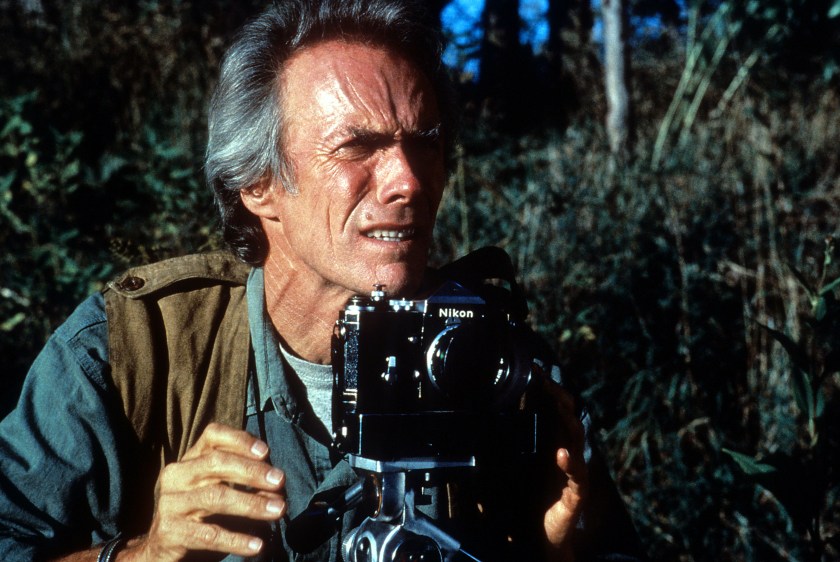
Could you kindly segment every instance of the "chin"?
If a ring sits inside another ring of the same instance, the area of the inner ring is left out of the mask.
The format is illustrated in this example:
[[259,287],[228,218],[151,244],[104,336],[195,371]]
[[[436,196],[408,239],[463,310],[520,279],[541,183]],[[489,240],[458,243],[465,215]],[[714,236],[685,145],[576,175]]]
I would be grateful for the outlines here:
[[390,297],[413,298],[422,284],[426,268],[425,259],[418,263],[405,263],[401,262],[377,266],[367,289],[368,293],[375,284],[382,284]]

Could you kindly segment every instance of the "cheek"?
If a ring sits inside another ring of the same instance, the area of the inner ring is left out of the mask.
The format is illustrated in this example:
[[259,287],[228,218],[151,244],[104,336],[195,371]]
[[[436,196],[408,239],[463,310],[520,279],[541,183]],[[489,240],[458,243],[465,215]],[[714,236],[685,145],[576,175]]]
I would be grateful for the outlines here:
[[362,203],[368,194],[368,187],[371,183],[372,174],[369,166],[361,164],[345,164],[334,166],[328,180],[324,184],[324,189],[328,191],[325,198],[325,203],[329,208],[329,214],[333,223],[333,227],[345,228],[348,222],[352,220],[355,214],[362,211]]
[[297,207],[296,222],[301,223],[306,230],[314,231],[323,230],[334,232],[341,228],[346,221],[349,211],[352,206],[354,189],[353,177],[344,166],[338,165],[330,161],[323,161],[311,166],[306,173],[299,176],[298,186],[300,203]]

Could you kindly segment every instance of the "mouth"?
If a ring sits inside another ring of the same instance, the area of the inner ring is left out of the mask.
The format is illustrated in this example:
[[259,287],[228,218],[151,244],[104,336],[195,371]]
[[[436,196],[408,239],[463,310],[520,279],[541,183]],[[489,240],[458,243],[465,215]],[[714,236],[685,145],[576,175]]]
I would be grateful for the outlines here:
[[400,242],[410,240],[415,236],[416,230],[415,228],[405,228],[403,229],[374,229],[366,232],[365,235],[367,238],[385,242]]

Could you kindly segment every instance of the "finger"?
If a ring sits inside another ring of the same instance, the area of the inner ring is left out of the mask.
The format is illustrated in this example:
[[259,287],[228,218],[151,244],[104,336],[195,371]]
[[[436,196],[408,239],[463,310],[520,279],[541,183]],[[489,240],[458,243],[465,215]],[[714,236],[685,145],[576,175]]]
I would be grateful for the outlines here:
[[257,537],[242,533],[233,532],[219,525],[210,523],[187,521],[177,527],[177,531],[173,534],[173,538],[180,540],[181,545],[188,551],[201,550],[226,553],[245,557],[257,554],[263,548],[263,541]]
[[256,520],[277,520],[286,512],[286,500],[281,494],[265,492],[255,493],[238,490],[223,484],[217,484],[190,491],[168,494],[160,498],[158,511],[165,520],[175,520],[185,518],[199,521],[211,515],[223,515],[243,517]]
[[588,473],[584,459],[579,455],[573,455],[567,448],[559,448],[556,453],[556,464],[564,473],[567,477],[567,485],[572,493],[582,498],[585,496],[588,483]]
[[217,423],[210,423],[204,430],[196,443],[185,454],[181,460],[189,460],[201,456],[211,450],[220,450],[256,459],[265,459],[269,451],[268,445],[248,432]]
[[586,467],[582,458],[575,458],[565,447],[557,450],[556,459],[557,465],[568,477],[565,485],[562,490],[559,500],[553,504],[545,514],[544,524],[547,537],[553,545],[558,546],[565,544],[576,526],[584,503],[588,488]]
[[200,487],[224,482],[266,491],[279,491],[285,486],[285,473],[265,462],[218,450],[212,450],[196,458],[181,461],[168,465],[163,469],[160,479],[160,493],[192,490]]

